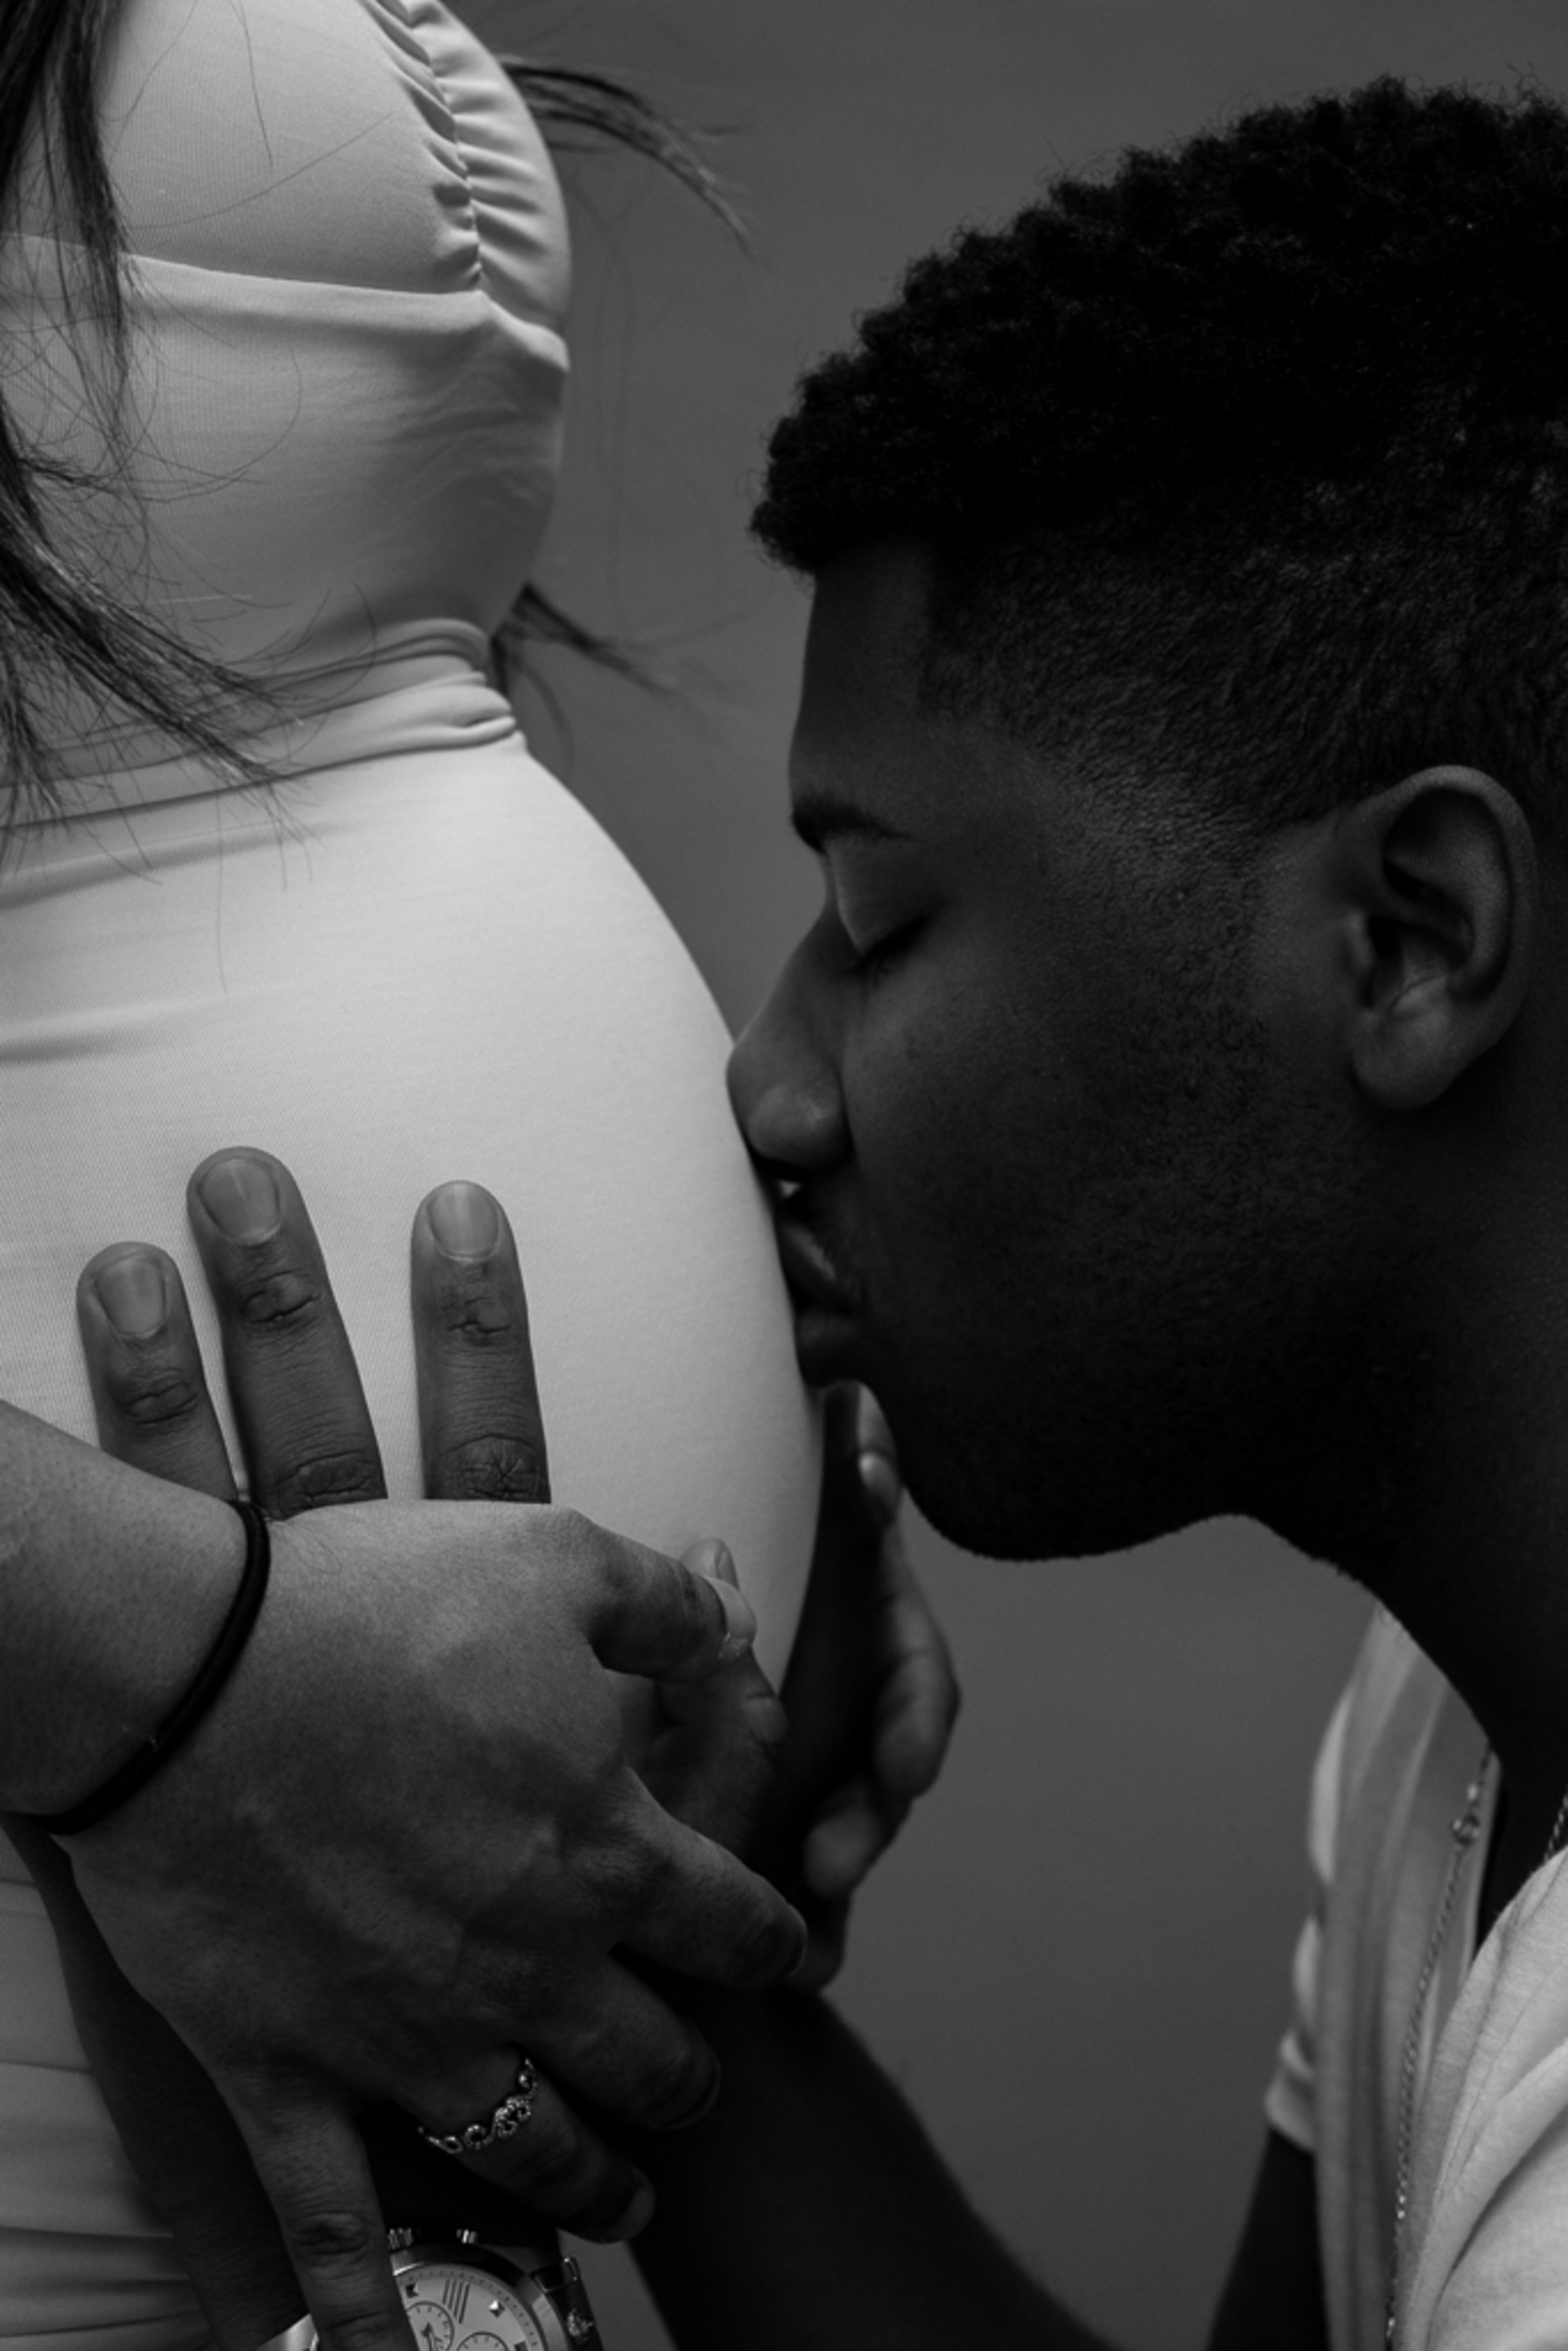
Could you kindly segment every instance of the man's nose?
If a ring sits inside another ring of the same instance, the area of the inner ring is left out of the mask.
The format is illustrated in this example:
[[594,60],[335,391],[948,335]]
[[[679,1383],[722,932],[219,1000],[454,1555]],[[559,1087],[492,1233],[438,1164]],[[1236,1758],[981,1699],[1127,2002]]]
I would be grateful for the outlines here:
[[782,1181],[796,1181],[828,1172],[847,1155],[847,1130],[837,1069],[806,1019],[788,972],[740,1037],[733,1050],[727,1072],[731,1102],[749,1149],[767,1173]]

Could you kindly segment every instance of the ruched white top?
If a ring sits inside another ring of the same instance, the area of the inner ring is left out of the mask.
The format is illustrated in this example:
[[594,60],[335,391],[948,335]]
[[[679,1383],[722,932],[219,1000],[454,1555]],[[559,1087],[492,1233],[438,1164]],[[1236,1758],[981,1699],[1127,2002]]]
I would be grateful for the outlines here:
[[[54,512],[120,592],[277,691],[282,715],[255,747],[292,772],[270,793],[236,792],[82,704],[61,719],[62,821],[33,823],[11,847],[0,888],[0,1395],[85,1436],[92,1432],[73,1330],[72,1285],[84,1257],[116,1237],[157,1240],[180,1259],[212,1341],[181,1203],[189,1168],[225,1142],[265,1144],[298,1172],[334,1270],[397,1494],[418,1490],[413,1391],[404,1290],[408,1222],[424,1189],[455,1174],[484,1181],[507,1202],[524,1247],[558,1497],[666,1548],[722,1532],[765,1619],[764,1653],[778,1668],[807,1562],[816,1486],[815,1424],[798,1381],[767,1221],[727,1109],[722,1023],[674,932],[617,852],[528,753],[486,670],[486,647],[537,552],[557,463],[568,265],[558,189],[512,85],[434,0],[120,0],[104,84],[102,120],[134,258],[132,365],[121,465],[137,497],[62,491]],[[205,2332],[168,2241],[129,2172],[77,2045],[38,1897],[7,1850],[0,1880],[0,2331],[13,2342],[170,2351]],[[47,455],[100,459],[103,410],[62,326],[81,288],[37,172],[0,256],[5,395]]]

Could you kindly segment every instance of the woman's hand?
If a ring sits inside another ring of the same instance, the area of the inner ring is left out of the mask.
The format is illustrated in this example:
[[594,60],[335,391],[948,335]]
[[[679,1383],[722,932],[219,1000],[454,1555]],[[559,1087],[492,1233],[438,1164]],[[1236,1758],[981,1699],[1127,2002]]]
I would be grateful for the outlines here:
[[[612,1954],[619,1946],[664,1969],[736,1985],[778,1980],[798,1954],[800,1928],[785,1904],[714,1845],[661,1812],[629,1767],[610,1667],[700,1681],[744,1646],[750,1612],[703,1576],[556,1510],[494,1510],[455,1496],[548,1494],[544,1438],[514,1249],[489,1196],[450,1186],[422,1209],[414,1233],[415,1316],[426,1464],[439,1506],[378,1503],[380,1459],[313,1232],[287,1169],[254,1152],[208,1165],[193,1182],[192,1216],[225,1328],[229,1386],[246,1446],[253,1496],[272,1512],[317,1509],[275,1529],[274,1586],[240,1668],[189,1747],[126,1806],[69,1848],[85,1915],[52,1875],[70,1967],[112,2105],[119,2065],[131,2084],[128,2137],[167,2205],[224,2340],[242,2350],[287,2318],[277,2232],[324,2335],[363,2351],[405,2343],[356,2113],[368,2102],[395,2102],[437,2130],[483,2116],[507,2094],[525,2047],[543,2077],[532,2122],[472,2168],[588,2234],[623,2234],[644,2216],[640,2176],[578,2119],[564,2092],[632,2121],[673,2126],[703,2110],[716,2078],[706,2044]],[[126,1460],[220,1496],[233,1487],[174,1268],[154,1251],[106,1251],[83,1277],[82,1318],[104,1443]],[[170,2023],[134,2046],[137,2009],[126,1976]],[[277,2226],[244,2187],[246,2152]]]

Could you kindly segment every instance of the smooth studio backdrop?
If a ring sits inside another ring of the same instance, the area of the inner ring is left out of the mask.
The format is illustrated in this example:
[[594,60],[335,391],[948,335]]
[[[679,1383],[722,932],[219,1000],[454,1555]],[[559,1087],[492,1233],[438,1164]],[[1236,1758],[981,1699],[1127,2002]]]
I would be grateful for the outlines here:
[[[1568,91],[1568,9],[1549,0],[477,0],[477,28],[554,60],[618,70],[688,121],[725,132],[713,152],[752,228],[748,258],[688,201],[615,162],[576,169],[576,379],[566,490],[541,577],[571,610],[638,643],[669,682],[655,696],[555,659],[547,667],[567,734],[530,702],[533,737],[638,863],[680,926],[732,1022],[745,1019],[817,901],[812,864],[785,831],[784,768],[806,609],[800,590],[755,557],[743,528],[764,433],[800,370],[889,292],[904,262],[967,223],[1000,220],[1051,173],[1224,120],[1248,105],[1384,73],[1509,87],[1523,74]],[[1260,2095],[1286,2007],[1288,1965],[1304,1889],[1300,1829],[1310,1757],[1365,1616],[1359,1595],[1254,1527],[1225,1522],[1120,1558],[1039,1567],[975,1562],[919,1529],[915,1551],[956,1645],[967,1698],[950,1769],[861,1902],[841,2002],[916,2104],[981,2209],[1087,2319],[1138,2351],[1201,2344],[1261,2140]],[[621,2256],[591,2263],[608,2351],[663,2351],[666,2338]]]

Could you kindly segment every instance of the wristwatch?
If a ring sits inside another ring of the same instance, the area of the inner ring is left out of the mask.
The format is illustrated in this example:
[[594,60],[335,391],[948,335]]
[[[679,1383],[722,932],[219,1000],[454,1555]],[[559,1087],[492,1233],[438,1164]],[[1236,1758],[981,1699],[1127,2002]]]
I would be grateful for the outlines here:
[[[458,2229],[447,2235],[423,2235],[414,2228],[395,2228],[387,2232],[393,2273],[418,2351],[602,2351],[600,2336],[576,2261],[561,2252],[552,2231],[544,2231],[534,2243],[498,2250],[480,2243],[476,2231]],[[314,2323],[308,2315],[261,2346],[261,2351],[317,2351]]]
[[552,2231],[537,2244],[501,2251],[480,2244],[476,2231],[458,2230],[451,2239],[419,2238],[412,2228],[389,2231],[393,2273],[419,2351],[600,2351],[600,2338],[576,2261],[560,2252]]

